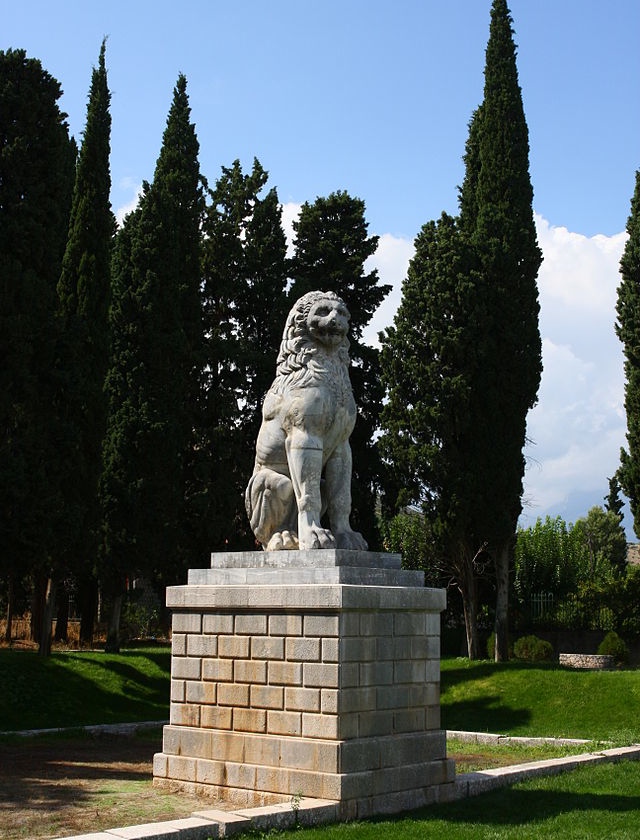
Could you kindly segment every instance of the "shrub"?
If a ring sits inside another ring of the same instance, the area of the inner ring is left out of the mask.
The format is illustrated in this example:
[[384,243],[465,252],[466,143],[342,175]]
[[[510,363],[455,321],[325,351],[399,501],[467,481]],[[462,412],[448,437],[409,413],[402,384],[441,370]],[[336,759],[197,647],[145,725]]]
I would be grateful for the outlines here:
[[600,644],[597,651],[598,655],[609,655],[613,657],[617,664],[623,664],[627,662],[628,658],[628,649],[626,644],[615,631],[610,631],[605,637]]
[[553,647],[549,642],[532,635],[519,638],[514,645],[514,654],[517,659],[531,662],[550,661],[553,659]]

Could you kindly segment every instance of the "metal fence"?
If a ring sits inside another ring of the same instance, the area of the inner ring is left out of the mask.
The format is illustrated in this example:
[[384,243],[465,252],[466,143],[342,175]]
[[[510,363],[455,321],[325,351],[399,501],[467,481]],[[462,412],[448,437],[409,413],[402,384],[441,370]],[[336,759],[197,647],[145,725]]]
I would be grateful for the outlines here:
[[615,620],[613,612],[609,607],[593,604],[588,605],[575,600],[560,600],[552,593],[546,592],[532,594],[525,607],[530,617],[531,623],[539,627],[558,628],[577,630],[598,630],[607,631],[615,628]]

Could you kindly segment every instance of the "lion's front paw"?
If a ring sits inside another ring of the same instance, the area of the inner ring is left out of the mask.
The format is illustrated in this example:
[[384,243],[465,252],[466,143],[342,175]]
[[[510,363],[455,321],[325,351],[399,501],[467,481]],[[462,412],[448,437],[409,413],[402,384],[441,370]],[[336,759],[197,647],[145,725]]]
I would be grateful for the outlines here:
[[312,549],[327,549],[336,547],[336,543],[332,532],[315,525],[313,525],[307,531],[304,536],[301,534],[299,540],[301,550]]
[[343,549],[365,551],[368,549],[368,544],[360,533],[350,530],[337,533],[335,537],[337,547]]
[[266,547],[265,551],[292,550],[297,550],[299,547],[297,535],[293,532],[284,529],[282,532],[275,532],[271,537]]

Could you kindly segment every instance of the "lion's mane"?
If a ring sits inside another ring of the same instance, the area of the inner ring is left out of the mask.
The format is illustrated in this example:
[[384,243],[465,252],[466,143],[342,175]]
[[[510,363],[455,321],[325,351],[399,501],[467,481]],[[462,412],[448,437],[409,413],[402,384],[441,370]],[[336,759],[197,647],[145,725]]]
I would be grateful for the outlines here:
[[[286,320],[277,360],[276,377],[270,390],[275,393],[280,393],[292,387],[306,387],[321,378],[325,378],[329,368],[334,368],[335,363],[318,345],[309,333],[307,327],[307,319],[312,306],[318,301],[324,299],[344,303],[340,297],[333,292],[312,291],[300,298],[292,308]],[[346,371],[349,366],[349,341],[346,335],[333,355],[339,368]]]

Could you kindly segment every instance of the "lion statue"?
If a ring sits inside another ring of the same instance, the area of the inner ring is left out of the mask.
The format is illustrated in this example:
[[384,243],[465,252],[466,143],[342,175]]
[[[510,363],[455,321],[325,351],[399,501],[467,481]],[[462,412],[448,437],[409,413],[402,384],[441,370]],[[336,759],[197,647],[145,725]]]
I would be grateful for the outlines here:
[[[257,440],[254,472],[245,492],[246,508],[254,534],[266,551],[281,550],[338,548],[366,550],[367,544],[361,535],[350,528],[352,462],[349,438],[355,424],[356,408],[349,379],[348,332],[350,315],[344,302],[333,292],[312,291],[306,294],[295,303],[287,318],[277,362],[276,377],[264,400],[262,425]],[[330,530],[321,526],[321,517],[328,512]]]

